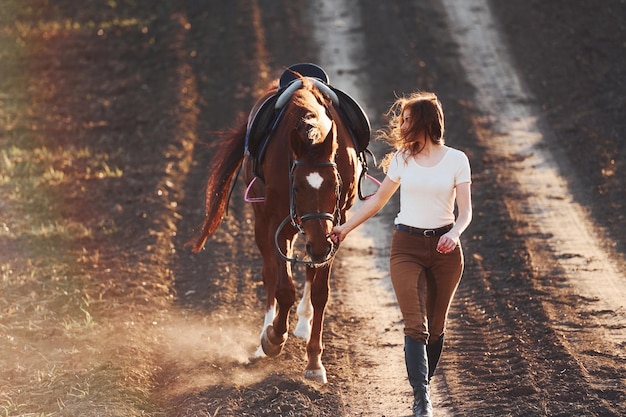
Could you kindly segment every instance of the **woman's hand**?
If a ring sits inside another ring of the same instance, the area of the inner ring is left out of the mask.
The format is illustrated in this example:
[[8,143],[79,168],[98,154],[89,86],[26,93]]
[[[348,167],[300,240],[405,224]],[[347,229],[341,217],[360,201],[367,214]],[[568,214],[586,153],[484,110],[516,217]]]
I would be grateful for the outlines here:
[[471,189],[471,184],[468,182],[456,185],[456,198],[458,209],[458,215],[454,227],[447,233],[440,237],[437,247],[437,251],[446,254],[452,252],[459,244],[460,240],[460,236],[469,224],[472,218]]
[[346,223],[334,227],[329,236],[332,241],[336,244],[339,244],[343,241],[350,231],[354,229],[378,212],[383,207],[393,194],[399,187],[399,182],[395,182],[387,177],[385,178],[375,194],[365,201],[364,203],[354,215],[350,217]]
[[338,225],[333,228],[330,234],[330,238],[335,244],[339,244],[344,240],[348,233],[346,229],[345,224],[343,225]]
[[451,253],[455,249],[458,244],[458,238],[454,239],[448,232],[440,237],[438,242],[437,249],[438,252],[445,254]]

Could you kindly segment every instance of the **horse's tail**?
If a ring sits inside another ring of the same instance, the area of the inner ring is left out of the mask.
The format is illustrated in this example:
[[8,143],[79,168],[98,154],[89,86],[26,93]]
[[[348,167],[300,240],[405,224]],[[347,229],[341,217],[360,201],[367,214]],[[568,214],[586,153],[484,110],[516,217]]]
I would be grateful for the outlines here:
[[205,200],[205,219],[201,230],[196,237],[188,243],[192,245],[192,252],[197,253],[202,249],[208,239],[220,225],[226,211],[229,197],[229,192],[234,176],[244,160],[245,144],[246,124],[244,123],[228,138],[220,145],[216,153],[210,163],[210,174],[207,182]]

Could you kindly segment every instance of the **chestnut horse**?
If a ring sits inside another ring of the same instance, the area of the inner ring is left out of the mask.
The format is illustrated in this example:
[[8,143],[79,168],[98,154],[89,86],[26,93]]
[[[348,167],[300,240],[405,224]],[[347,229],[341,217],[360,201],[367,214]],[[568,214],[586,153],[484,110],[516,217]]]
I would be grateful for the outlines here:
[[[323,349],[322,334],[325,308],[329,297],[329,278],[337,246],[328,238],[333,226],[345,221],[345,214],[355,201],[362,161],[333,91],[325,84],[316,79],[296,74],[294,82],[277,94],[279,87],[275,82],[252,109],[250,119],[269,98],[279,96],[273,106],[282,112],[269,136],[262,159],[253,160],[246,148],[246,127],[250,128],[250,122],[241,126],[231,137],[222,143],[211,163],[211,171],[206,190],[206,213],[203,227],[193,247],[194,252],[201,250],[207,240],[220,224],[228,204],[228,192],[239,168],[242,167],[255,213],[255,239],[263,259],[262,274],[266,295],[266,312],[261,338],[261,347],[266,356],[275,357],[281,352],[288,336],[290,310],[296,302],[296,288],[292,279],[292,268],[294,263],[304,263],[306,270],[304,293],[297,308],[298,322],[293,334],[308,341],[306,348],[308,360],[305,371],[305,378],[326,384],[326,372],[321,359]],[[302,251],[306,255],[299,261],[294,244],[300,234],[305,240]]]

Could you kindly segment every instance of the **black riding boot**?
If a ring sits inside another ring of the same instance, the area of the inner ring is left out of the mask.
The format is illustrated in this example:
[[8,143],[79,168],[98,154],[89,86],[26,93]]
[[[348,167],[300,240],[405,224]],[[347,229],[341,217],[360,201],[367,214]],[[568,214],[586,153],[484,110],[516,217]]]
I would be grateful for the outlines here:
[[415,417],[432,417],[433,412],[428,390],[428,362],[426,349],[426,345],[422,342],[417,341],[410,337],[405,335],[405,358],[409,381],[413,389],[414,399],[413,410]]
[[443,348],[444,340],[444,335],[443,333],[436,342],[427,344],[428,368],[428,380],[429,384],[434,373],[441,356]]

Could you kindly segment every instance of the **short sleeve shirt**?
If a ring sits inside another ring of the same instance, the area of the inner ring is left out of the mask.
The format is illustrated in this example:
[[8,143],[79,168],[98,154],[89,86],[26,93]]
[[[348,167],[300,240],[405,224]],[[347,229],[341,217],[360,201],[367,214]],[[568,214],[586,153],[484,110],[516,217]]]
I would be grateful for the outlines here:
[[431,167],[420,166],[415,159],[409,156],[405,161],[404,154],[400,151],[396,152],[389,166],[387,176],[396,183],[400,183],[400,210],[395,220],[395,224],[402,224],[418,228],[432,229],[442,227],[454,223],[455,219],[454,212],[456,193],[455,186],[464,183],[471,183],[471,171],[468,157],[461,151],[447,146],[447,151],[439,163]]

